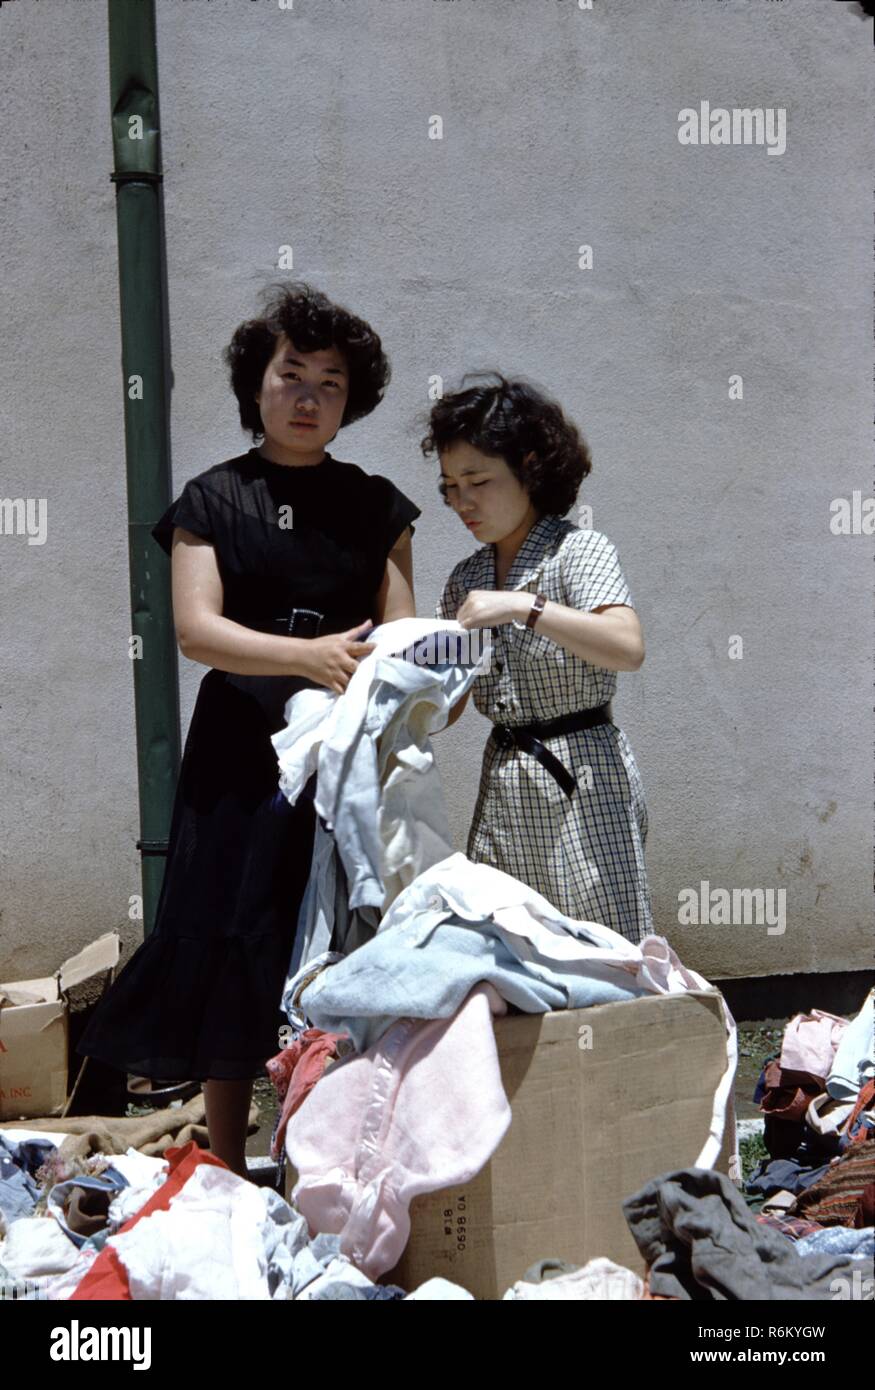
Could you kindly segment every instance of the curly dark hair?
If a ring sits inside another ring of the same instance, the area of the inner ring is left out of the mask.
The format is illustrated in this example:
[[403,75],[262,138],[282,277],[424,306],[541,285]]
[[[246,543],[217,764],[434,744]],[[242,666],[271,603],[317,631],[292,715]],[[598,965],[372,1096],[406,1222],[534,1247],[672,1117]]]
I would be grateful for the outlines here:
[[279,282],[268,286],[262,293],[266,306],[261,317],[245,321],[235,330],[230,344],[224,349],[223,358],[230,370],[232,388],[237,399],[242,427],[256,440],[265,433],[255,393],[260,390],[265,370],[274,353],[279,338],[284,332],[299,352],[305,353],[336,346],[345,358],[349,374],[349,393],[340,427],[348,425],[370,413],[382,399],[391,376],[389,360],[383,351],[380,338],[367,322],[331,300],[322,292],[303,282]]
[[[592,464],[589,448],[576,425],[566,417],[558,403],[527,382],[519,379],[509,380],[497,372],[466,374],[458,391],[437,401],[430,412],[428,432],[420,443],[424,456],[443,451],[458,441],[464,441],[486,455],[502,457],[527,492],[538,514],[564,515],[573,504],[583,479],[591,472]],[[471,376],[492,378],[480,384],[465,387]],[[524,462],[529,453],[534,453],[534,459]]]

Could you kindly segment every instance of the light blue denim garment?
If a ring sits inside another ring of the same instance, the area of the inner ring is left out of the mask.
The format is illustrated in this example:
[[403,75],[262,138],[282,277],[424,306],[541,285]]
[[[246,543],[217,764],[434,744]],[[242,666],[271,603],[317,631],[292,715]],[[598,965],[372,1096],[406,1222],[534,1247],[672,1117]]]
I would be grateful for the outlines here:
[[[105,1239],[109,1229],[108,1218],[105,1230],[95,1232],[90,1238],[70,1230],[65,1217],[64,1202],[66,1196],[77,1188],[87,1189],[106,1193],[109,1200],[129,1185],[128,1181],[120,1172],[109,1166],[98,1176],[80,1175],[53,1185],[47,1197],[47,1209],[55,1218],[61,1228],[76,1247],[81,1249],[89,1241],[94,1242],[97,1235],[103,1235]],[[103,1248],[99,1243],[95,1248]]]
[[457,654],[454,646],[436,645],[429,661],[419,665],[413,658],[431,638],[458,624],[402,619],[371,631],[369,642],[395,638],[392,650],[406,655],[381,655],[374,665],[364,717],[349,746],[344,746],[344,736],[331,738],[320,754],[317,810],[325,803],[349,885],[349,907],[370,906],[383,910],[387,893],[385,849],[379,830],[387,814],[384,783],[391,760],[395,763],[394,777],[403,772],[403,796],[394,788],[395,807],[402,805],[411,840],[416,841],[419,872],[442,859],[452,846],[452,833],[428,734],[446,725],[450,710],[471,688],[479,670],[476,660],[446,660]]
[[317,819],[308,881],[299,911],[295,939],[286,982],[286,990],[304,966],[330,950],[346,955],[374,935],[379,922],[379,914],[376,908],[368,907],[350,909],[346,876],[341,863],[334,837],[321,820]]
[[[349,730],[349,744],[344,748],[341,737],[335,737],[320,756],[317,809],[325,802],[349,885],[349,906],[383,907],[385,895],[383,852],[379,829],[383,797],[378,765],[394,753],[407,761],[418,743],[412,732],[416,711],[420,719],[427,713],[430,727],[445,724],[449,708],[464,695],[476,677],[476,669],[456,666],[417,666],[400,658],[383,657],[376,665],[365,716],[358,728]],[[422,868],[442,859],[452,845],[452,835],[430,751],[428,768],[416,768],[408,783],[410,818],[418,827],[426,828],[437,849]]]
[[820,1253],[844,1254],[871,1260],[875,1255],[875,1230],[871,1228],[855,1229],[840,1227],[828,1227],[795,1241],[795,1250],[802,1255],[810,1255]]
[[31,1216],[40,1194],[40,1187],[30,1175],[19,1156],[19,1145],[15,1143],[7,1143],[0,1135],[0,1212],[8,1225],[14,1220]]
[[[293,803],[314,766],[318,768],[315,808],[333,834],[349,886],[349,907],[384,908],[386,893],[385,849],[380,833],[381,813],[385,815],[381,775],[392,761],[393,803],[397,811],[403,807],[412,840],[417,842],[418,871],[447,856],[453,841],[428,735],[445,726],[451,708],[468,691],[488,657],[488,649],[462,640],[468,637],[456,622],[401,618],[377,627],[368,637],[378,648],[362,661],[343,695],[326,700],[326,692],[305,691],[288,702],[288,727],[271,737],[280,764],[280,788]],[[330,903],[331,893],[320,895]]]
[[501,939],[493,922],[465,923],[447,910],[422,911],[388,931],[382,931],[352,954],[324,970],[301,994],[301,1008],[314,1026],[330,1032],[349,1032],[358,1053],[369,1049],[399,1017],[435,1019],[454,1015],[477,983],[488,980],[506,1001],[525,1012],[535,1013],[630,1000],[652,992],[631,982],[626,986],[534,961],[521,962]]

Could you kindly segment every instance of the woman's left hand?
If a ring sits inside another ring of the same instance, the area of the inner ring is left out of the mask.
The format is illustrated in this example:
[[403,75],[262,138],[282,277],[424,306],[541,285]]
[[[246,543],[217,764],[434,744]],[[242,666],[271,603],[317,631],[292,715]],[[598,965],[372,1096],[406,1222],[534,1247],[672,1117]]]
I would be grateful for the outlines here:
[[509,623],[514,620],[524,622],[532,603],[532,594],[526,592],[495,590],[470,590],[456,615],[457,621],[466,629],[488,628]]

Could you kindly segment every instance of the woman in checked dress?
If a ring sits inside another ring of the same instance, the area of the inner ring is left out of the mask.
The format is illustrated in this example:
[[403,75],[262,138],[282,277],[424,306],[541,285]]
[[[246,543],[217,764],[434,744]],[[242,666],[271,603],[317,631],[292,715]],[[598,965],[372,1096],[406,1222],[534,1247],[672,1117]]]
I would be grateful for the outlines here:
[[[611,706],[618,671],[636,671],[645,659],[642,629],[614,546],[602,532],[581,529],[564,518],[591,466],[589,452],[577,429],[557,405],[527,383],[495,377],[441,399],[433,408],[422,452],[440,456],[442,495],[482,546],[452,569],[437,607],[437,616],[457,619],[466,629],[492,629],[492,665],[473,685],[474,706],[494,724],[485,748],[479,790],[466,853],[471,860],[492,865],[529,885],[571,918],[598,921],[636,943],[654,929],[644,854],[648,818],[641,778],[625,733],[613,722]],[[453,709],[452,723],[463,711],[467,696]]]

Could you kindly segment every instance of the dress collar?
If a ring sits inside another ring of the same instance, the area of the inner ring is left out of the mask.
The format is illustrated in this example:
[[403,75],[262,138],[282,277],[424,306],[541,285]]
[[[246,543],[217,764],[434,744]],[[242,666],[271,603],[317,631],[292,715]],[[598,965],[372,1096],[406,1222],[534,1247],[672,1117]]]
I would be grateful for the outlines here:
[[[524,539],[513,561],[503,586],[505,590],[522,589],[533,580],[544,561],[556,549],[564,519],[557,515],[547,514],[537,520]],[[497,588],[495,563],[496,559],[495,544],[487,546],[493,588]]]
[[324,457],[316,465],[288,465],[275,462],[264,457],[255,446],[248,451],[248,457],[253,466],[271,475],[286,477],[290,475],[300,476],[307,475],[313,475],[335,462],[332,455],[326,451]]

